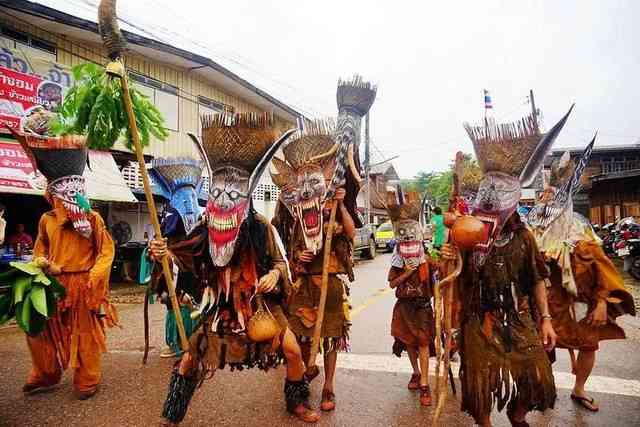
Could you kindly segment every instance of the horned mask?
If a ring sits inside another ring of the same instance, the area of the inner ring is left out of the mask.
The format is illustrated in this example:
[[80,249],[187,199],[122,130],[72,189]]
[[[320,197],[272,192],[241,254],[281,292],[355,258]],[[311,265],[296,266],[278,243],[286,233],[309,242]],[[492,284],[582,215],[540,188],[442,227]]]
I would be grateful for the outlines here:
[[545,189],[527,216],[527,221],[534,233],[542,250],[553,252],[560,242],[568,240],[574,223],[572,196],[581,189],[580,181],[582,174],[590,159],[596,137],[594,137],[578,159],[577,163],[572,160],[569,152],[565,152],[560,158],[553,161],[548,178],[545,182]]
[[423,243],[424,237],[423,231],[420,220],[422,209],[422,205],[421,200],[416,192],[405,192],[398,186],[395,191],[391,191],[387,192],[386,208],[393,226],[394,234],[397,244],[397,252],[404,261],[413,261],[417,263],[422,263],[425,259],[425,255]]
[[472,141],[478,162],[483,174],[472,209],[472,214],[482,221],[485,226],[485,237],[483,242],[476,245],[473,256],[474,264],[478,267],[482,265],[510,216],[516,211],[521,195],[521,188],[531,185],[542,168],[544,159],[564,125],[573,108],[573,105],[562,119],[545,134],[541,133],[533,117],[528,117],[514,123],[500,124],[486,120],[483,126],[471,126],[465,122],[465,128]]
[[290,130],[278,137],[273,116],[269,114],[255,114],[251,113],[239,114],[222,113],[202,118],[202,142],[191,136],[199,145],[205,157],[210,176],[208,200],[205,212],[208,229],[210,255],[215,266],[222,267],[227,265],[234,254],[241,227],[244,222],[251,207],[251,195],[267,165],[284,142],[295,130]]

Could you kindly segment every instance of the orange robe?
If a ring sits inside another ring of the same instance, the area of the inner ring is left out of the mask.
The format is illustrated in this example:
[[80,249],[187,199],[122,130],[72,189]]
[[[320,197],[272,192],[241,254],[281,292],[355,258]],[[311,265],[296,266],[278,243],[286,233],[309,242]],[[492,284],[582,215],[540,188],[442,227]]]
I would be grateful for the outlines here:
[[32,358],[32,370],[26,383],[44,386],[54,385],[60,381],[62,371],[70,366],[74,371],[74,388],[79,392],[92,391],[101,381],[100,357],[106,349],[105,326],[113,326],[117,321],[116,309],[108,302],[109,278],[115,250],[113,241],[100,215],[93,211],[88,215],[93,231],[91,238],[86,239],[73,229],[63,210],[55,209],[44,214],[40,219],[38,235],[34,247],[34,257],[44,257],[63,270],[57,278],[66,290],[66,298],[58,302],[57,313],[50,318],[44,331],[36,337],[26,337]]
[[[577,297],[569,293],[562,285],[562,276],[559,266],[555,263],[551,263],[551,285],[548,295],[549,307],[553,318],[552,322],[555,330],[558,335],[557,347],[591,351],[598,350],[600,340],[625,338],[625,333],[615,322],[616,317],[625,314],[635,315],[635,309],[632,296],[625,288],[623,280],[612,261],[607,257],[598,243],[591,241],[582,240],[577,243],[571,255],[571,265],[577,289]],[[594,309],[599,298],[607,301],[607,308],[608,320],[605,325],[598,327],[591,326],[584,320],[585,314],[575,310],[574,303],[582,303],[587,313]]]

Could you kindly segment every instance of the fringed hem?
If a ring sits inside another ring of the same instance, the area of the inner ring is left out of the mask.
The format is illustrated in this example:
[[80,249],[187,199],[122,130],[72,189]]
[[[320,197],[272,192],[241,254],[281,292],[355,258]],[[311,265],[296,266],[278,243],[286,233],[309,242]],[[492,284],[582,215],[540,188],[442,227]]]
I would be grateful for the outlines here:
[[[344,352],[346,353],[351,352],[350,340],[348,335],[340,337],[327,337],[322,340],[320,344],[319,352],[322,353],[335,351],[340,352]],[[310,345],[313,341],[312,337],[304,336],[297,336],[299,343],[302,344]]]
[[555,385],[550,363],[547,356],[539,342],[534,330],[530,331],[525,327],[519,327],[516,336],[531,335],[516,344],[511,352],[506,352],[494,342],[487,340],[476,325],[469,325],[463,335],[463,345],[461,349],[462,361],[460,375],[462,390],[462,400],[461,409],[471,415],[478,422],[489,416],[494,406],[501,412],[506,405],[510,411],[518,406],[523,407],[528,411],[534,410],[543,411],[554,407],[556,396]]

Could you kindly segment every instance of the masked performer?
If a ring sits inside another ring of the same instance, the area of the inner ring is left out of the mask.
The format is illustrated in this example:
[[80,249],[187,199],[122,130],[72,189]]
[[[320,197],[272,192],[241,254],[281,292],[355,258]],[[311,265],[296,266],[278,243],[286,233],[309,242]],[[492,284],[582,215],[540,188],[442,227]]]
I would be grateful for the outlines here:
[[[161,226],[163,236],[168,239],[169,250],[186,239],[198,224],[200,220],[201,209],[198,204],[198,196],[203,184],[202,176],[203,162],[190,158],[157,158],[152,161],[152,168],[150,172],[163,196],[168,202],[168,206],[165,210]],[[182,352],[179,344],[177,326],[164,278],[160,269],[156,269],[152,279],[152,286],[159,298],[168,307],[165,319],[165,340],[168,348],[161,353],[161,357],[170,357],[179,356]],[[190,315],[192,302],[197,290],[193,269],[176,264],[178,272],[176,283],[177,300],[181,303],[181,312],[187,336],[191,335],[193,328],[193,323]]]
[[[330,123],[320,122],[312,123],[289,144],[284,149],[284,160],[274,159],[275,172],[272,176],[274,182],[281,190],[280,200],[274,222],[287,246],[287,251],[293,272],[294,287],[289,300],[289,322],[302,346],[305,361],[309,362],[314,331],[318,319],[324,260],[323,246],[332,208],[335,203],[336,214],[328,268],[327,297],[320,333],[324,355],[325,380],[321,400],[321,410],[328,411],[335,410],[334,380],[338,351],[348,351],[349,308],[348,289],[341,276],[345,275],[353,282],[352,250],[356,227],[361,225],[355,212],[355,203],[360,184],[358,153],[361,120],[370,108],[375,98],[376,89],[357,76],[350,82],[339,82],[337,93],[339,116],[335,133]],[[320,373],[314,365],[307,366],[307,377],[310,381]]]
[[[462,409],[472,415],[477,423],[484,426],[490,425],[490,414],[495,401],[500,411],[508,404],[507,414],[513,426],[526,426],[525,415],[532,410],[543,411],[554,406],[556,396],[555,386],[550,363],[545,350],[554,347],[555,339],[546,297],[545,283],[548,273],[533,236],[524,226],[516,210],[521,193],[521,185],[529,185],[540,170],[544,158],[568,117],[568,114],[544,136],[540,135],[534,121],[530,117],[515,125],[501,125],[489,124],[479,127],[465,126],[470,137],[483,175],[471,213],[485,224],[485,239],[465,255],[459,285],[463,297],[460,341],[462,400]],[[541,321],[539,334],[532,312],[536,307]],[[451,259],[453,246],[446,244],[442,255]]]
[[[206,224],[199,225],[183,241],[172,244],[168,254],[172,262],[180,264],[181,271],[191,271],[202,289],[200,326],[192,336],[190,351],[184,354],[173,371],[163,412],[163,425],[174,425],[182,421],[197,385],[209,374],[228,364],[232,370],[256,367],[266,370],[279,364],[283,355],[287,362],[287,373],[284,388],[287,409],[305,422],[318,421],[318,415],[308,408],[309,387],[304,378],[304,367],[299,346],[289,328],[282,308],[283,296],[290,284],[287,261],[275,230],[251,205],[251,194],[272,156],[292,131],[288,132],[278,140],[272,116],[249,114],[221,114],[203,118],[203,151],[206,156],[210,176],[209,197],[205,214]],[[167,254],[167,244],[157,239],[151,243],[151,253],[156,259]]]
[[61,380],[62,371],[70,367],[74,369],[73,385],[77,397],[82,400],[92,397],[98,389],[101,379],[101,353],[106,351],[105,326],[113,326],[117,320],[115,310],[108,301],[109,277],[114,256],[114,244],[103,220],[98,213],[90,209],[85,192],[85,180],[82,175],[86,165],[88,152],[85,138],[76,136],[53,138],[19,135],[18,138],[35,166],[48,180],[45,196],[54,208],[41,217],[33,252],[34,258],[44,258],[49,272],[57,277],[66,290],[66,296],[58,305],[57,311],[48,322],[45,330],[37,337],[26,337],[32,358],[32,369],[23,391],[27,393],[33,393],[56,384]]
[[420,390],[420,403],[424,406],[431,405],[431,394],[428,382],[430,348],[433,344],[434,332],[434,317],[431,303],[432,291],[429,261],[424,252],[422,228],[419,219],[421,212],[421,202],[416,193],[403,194],[401,189],[388,193],[386,207],[393,225],[394,233],[397,242],[391,262],[391,266],[388,276],[389,286],[395,290],[397,301],[394,307],[390,333],[394,338],[393,353],[400,357],[403,350],[407,351],[414,372],[407,387],[411,390]]
[[[599,409],[593,398],[587,396],[584,387],[593,368],[600,340],[625,338],[625,333],[615,322],[616,317],[625,314],[636,315],[632,295],[625,289],[623,280],[613,263],[605,254],[601,246],[601,242],[586,219],[573,211],[572,196],[579,188],[580,177],[589,160],[595,137],[577,163],[573,163],[568,152],[552,164],[549,181],[538,203],[529,213],[527,219],[546,258],[551,271],[551,285],[548,298],[554,328],[558,335],[557,347],[569,349],[576,378],[571,398],[588,410],[595,411]],[[576,361],[573,350],[580,350]]]

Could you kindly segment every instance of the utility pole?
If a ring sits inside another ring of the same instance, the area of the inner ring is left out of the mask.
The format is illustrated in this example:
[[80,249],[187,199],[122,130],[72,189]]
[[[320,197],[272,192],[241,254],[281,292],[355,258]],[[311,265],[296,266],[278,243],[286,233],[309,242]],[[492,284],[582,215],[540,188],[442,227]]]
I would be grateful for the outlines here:
[[535,104],[534,95],[532,90],[530,90],[530,96],[529,94],[532,111],[532,116],[533,118],[536,131],[539,131],[539,125],[537,115],[537,110]]
[[365,183],[366,187],[365,202],[365,223],[368,224],[371,222],[370,217],[370,197],[371,193],[370,188],[370,140],[369,123],[369,119],[370,113],[367,113],[365,117]]

